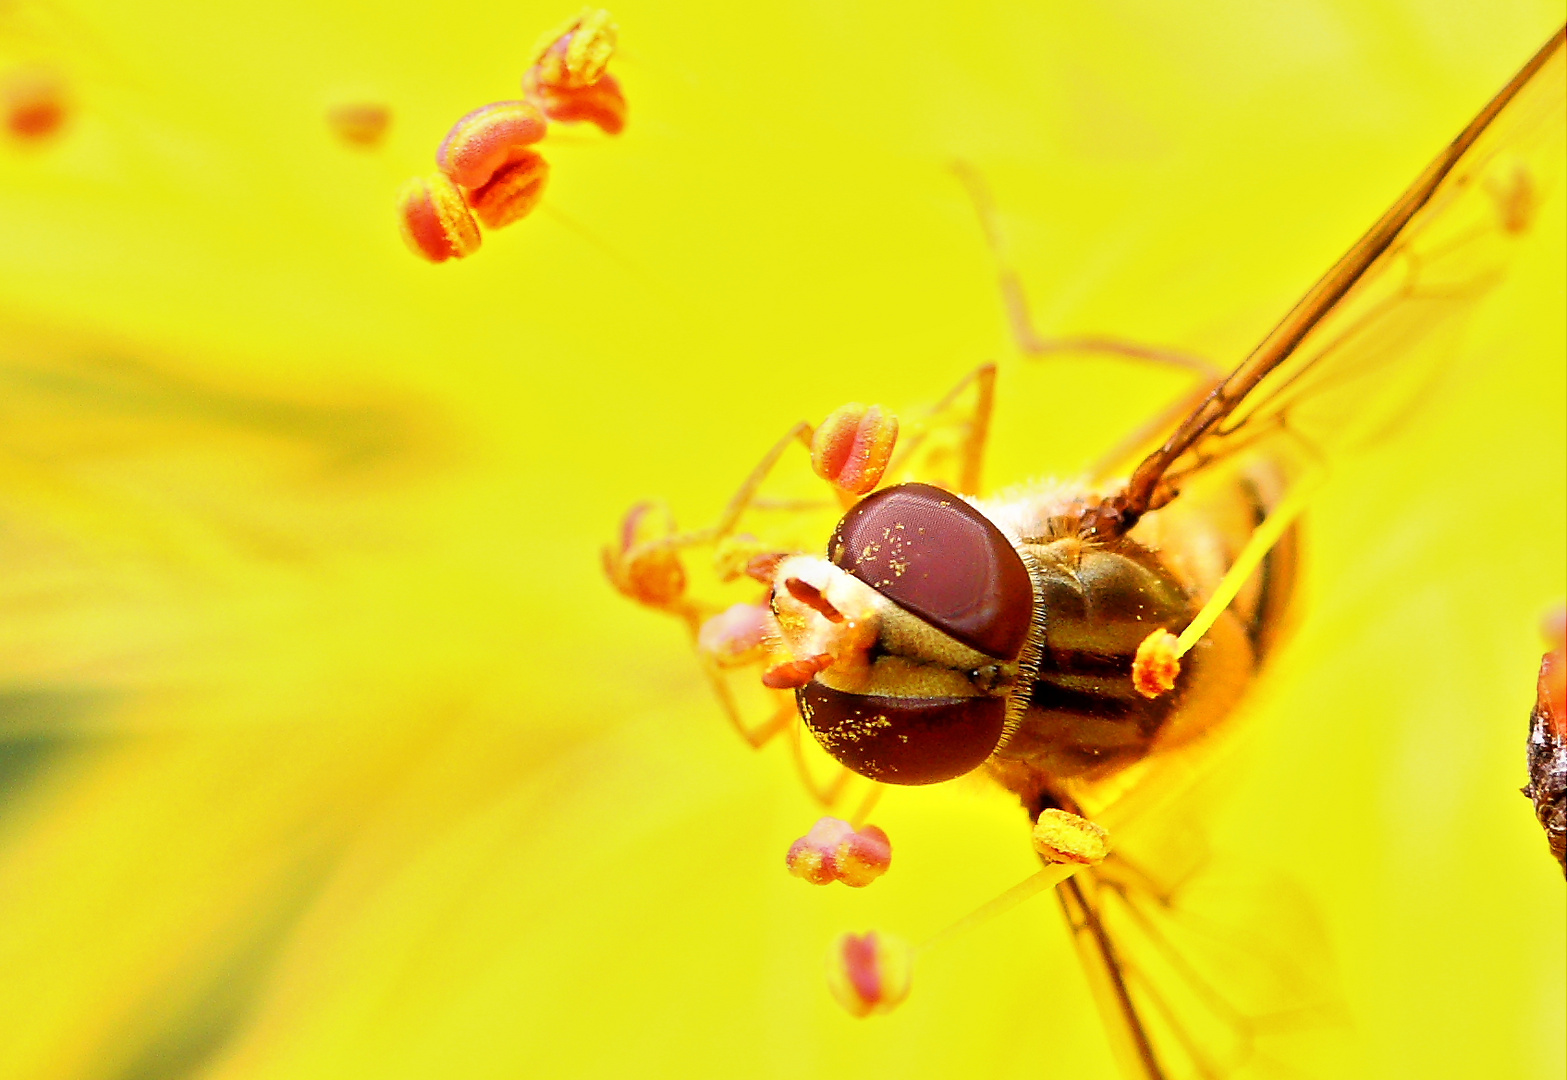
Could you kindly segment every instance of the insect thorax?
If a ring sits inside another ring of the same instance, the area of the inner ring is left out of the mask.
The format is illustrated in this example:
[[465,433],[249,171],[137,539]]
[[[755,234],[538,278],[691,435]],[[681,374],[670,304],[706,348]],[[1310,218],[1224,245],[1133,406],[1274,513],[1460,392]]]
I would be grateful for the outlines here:
[[1252,473],[1185,494],[1171,506],[1148,516],[1130,535],[1102,543],[1078,537],[1070,514],[1049,517],[1022,536],[1044,609],[1039,669],[1029,690],[1028,707],[992,761],[992,773],[1027,799],[1054,780],[1103,778],[1162,749],[1188,741],[1218,725],[1239,701],[1277,630],[1291,590],[1295,557],[1293,532],[1270,553],[1227,610],[1184,659],[1175,690],[1150,699],[1134,688],[1131,668],[1140,643],[1158,628],[1179,634],[1197,613],[1275,499],[1276,477]]

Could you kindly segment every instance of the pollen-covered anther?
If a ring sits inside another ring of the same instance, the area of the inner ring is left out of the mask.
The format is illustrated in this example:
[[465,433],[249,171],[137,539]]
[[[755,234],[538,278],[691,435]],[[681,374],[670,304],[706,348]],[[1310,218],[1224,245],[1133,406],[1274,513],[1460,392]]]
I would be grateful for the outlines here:
[[797,689],[808,684],[815,675],[832,665],[833,657],[829,654],[823,653],[801,660],[786,661],[768,669],[762,676],[762,684],[769,689]]
[[407,181],[398,194],[399,221],[403,237],[411,250],[430,261],[439,263],[451,258],[465,258],[480,247],[481,237],[477,224],[460,190],[444,175],[437,173]]
[[590,86],[599,81],[617,46],[618,28],[609,11],[589,8],[543,39],[536,48],[535,57],[529,69],[540,85],[557,89],[572,89]]
[[12,136],[22,140],[40,140],[52,134],[62,126],[67,114],[65,85],[59,75],[45,67],[24,66],[9,71],[0,76],[0,103],[4,106],[6,127]]
[[648,502],[633,507],[623,520],[618,543],[606,547],[602,553],[604,569],[613,586],[623,595],[645,606],[663,608],[673,605],[685,594],[686,574],[677,552],[665,542],[673,530],[673,523],[660,505]]
[[897,418],[880,406],[851,403],[834,410],[814,432],[811,449],[812,466],[817,475],[841,490],[853,495],[863,495],[874,489],[880,481],[888,465],[898,434]]
[[856,888],[865,887],[885,873],[890,866],[891,856],[890,841],[885,832],[876,826],[868,825],[857,830],[848,822],[832,817],[822,817],[806,835],[794,841],[787,854],[786,863],[790,873],[814,884],[823,885],[837,881]]
[[624,94],[615,78],[607,73],[590,86],[566,89],[539,84],[531,71],[523,82],[524,95],[552,121],[570,123],[586,122],[594,124],[608,135],[617,135],[625,129],[628,107]]
[[547,127],[545,119],[538,108],[526,101],[502,101],[486,105],[472,111],[456,122],[439,147],[436,159],[438,168],[457,185],[471,189],[485,185],[512,157],[514,151],[537,142],[544,137]]
[[497,229],[526,217],[540,202],[549,174],[548,162],[539,154],[529,149],[513,150],[511,159],[501,166],[488,182],[468,192],[468,201],[479,221],[487,228]]
[[1110,851],[1108,833],[1099,825],[1074,813],[1054,808],[1043,809],[1034,825],[1032,840],[1035,850],[1046,861],[1052,863],[1075,863],[1085,865],[1099,865]]
[[368,149],[378,146],[382,141],[391,123],[391,112],[387,105],[371,102],[342,102],[327,108],[326,119],[328,127],[338,140],[348,145]]
[[753,662],[764,654],[771,629],[771,616],[766,608],[755,604],[737,603],[724,611],[705,620],[698,631],[697,644],[699,651],[722,667],[737,667]]
[[852,1015],[860,1017],[891,1012],[906,999],[911,989],[914,950],[908,943],[897,937],[872,931],[862,935],[844,934],[834,944],[828,958],[828,985],[835,999]]
[[1139,645],[1133,661],[1132,676],[1134,687],[1141,696],[1153,699],[1172,689],[1181,669],[1177,636],[1161,628],[1149,634]]

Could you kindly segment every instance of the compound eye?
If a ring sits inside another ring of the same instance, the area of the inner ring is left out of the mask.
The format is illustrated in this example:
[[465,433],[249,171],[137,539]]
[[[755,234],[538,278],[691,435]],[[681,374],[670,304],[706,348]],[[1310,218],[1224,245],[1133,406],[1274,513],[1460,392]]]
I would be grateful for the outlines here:
[[858,774],[883,783],[907,785],[938,783],[964,774],[981,765],[997,747],[1005,729],[1006,699],[991,697],[906,698],[846,693],[813,681],[796,691],[800,714],[818,741],[834,758]]
[[1020,655],[1032,622],[1034,599],[1032,582],[1023,561],[1006,536],[980,512],[957,496],[927,484],[909,483],[881,490],[863,499],[841,519],[828,545],[828,557],[833,563],[881,593],[888,600],[973,649],[1004,661]]

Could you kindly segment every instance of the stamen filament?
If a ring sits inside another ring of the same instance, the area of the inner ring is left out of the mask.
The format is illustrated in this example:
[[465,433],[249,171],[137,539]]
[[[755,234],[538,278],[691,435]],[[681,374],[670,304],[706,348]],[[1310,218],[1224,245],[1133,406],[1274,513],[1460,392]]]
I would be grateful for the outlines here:
[[1302,480],[1253,532],[1249,540],[1203,608],[1178,637],[1175,652],[1176,657],[1184,656],[1203,636],[1232,601],[1240,589],[1285,531],[1299,515],[1322,480],[1320,474],[1309,481]]
[[1063,882],[1081,868],[1079,863],[1060,863],[1047,866],[961,918],[916,947],[916,953],[928,952],[936,946],[1010,910],[1014,907]]

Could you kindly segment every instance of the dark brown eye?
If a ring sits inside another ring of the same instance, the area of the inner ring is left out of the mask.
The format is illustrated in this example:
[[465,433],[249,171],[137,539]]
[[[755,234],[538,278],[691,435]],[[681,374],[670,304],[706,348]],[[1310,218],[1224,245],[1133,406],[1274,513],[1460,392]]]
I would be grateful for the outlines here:
[[997,747],[1005,728],[1005,699],[988,697],[906,698],[854,694],[836,690],[814,681],[796,691],[801,716],[820,744],[837,760],[855,772],[882,783],[916,785],[941,782],[967,773],[982,764]]
[[863,499],[841,519],[828,545],[828,557],[833,563],[881,593],[887,599],[973,649],[1001,660],[1017,658],[1027,637],[1033,613],[1033,585],[1023,561],[1006,537],[983,515],[959,497],[927,484],[909,483],[882,490]]

